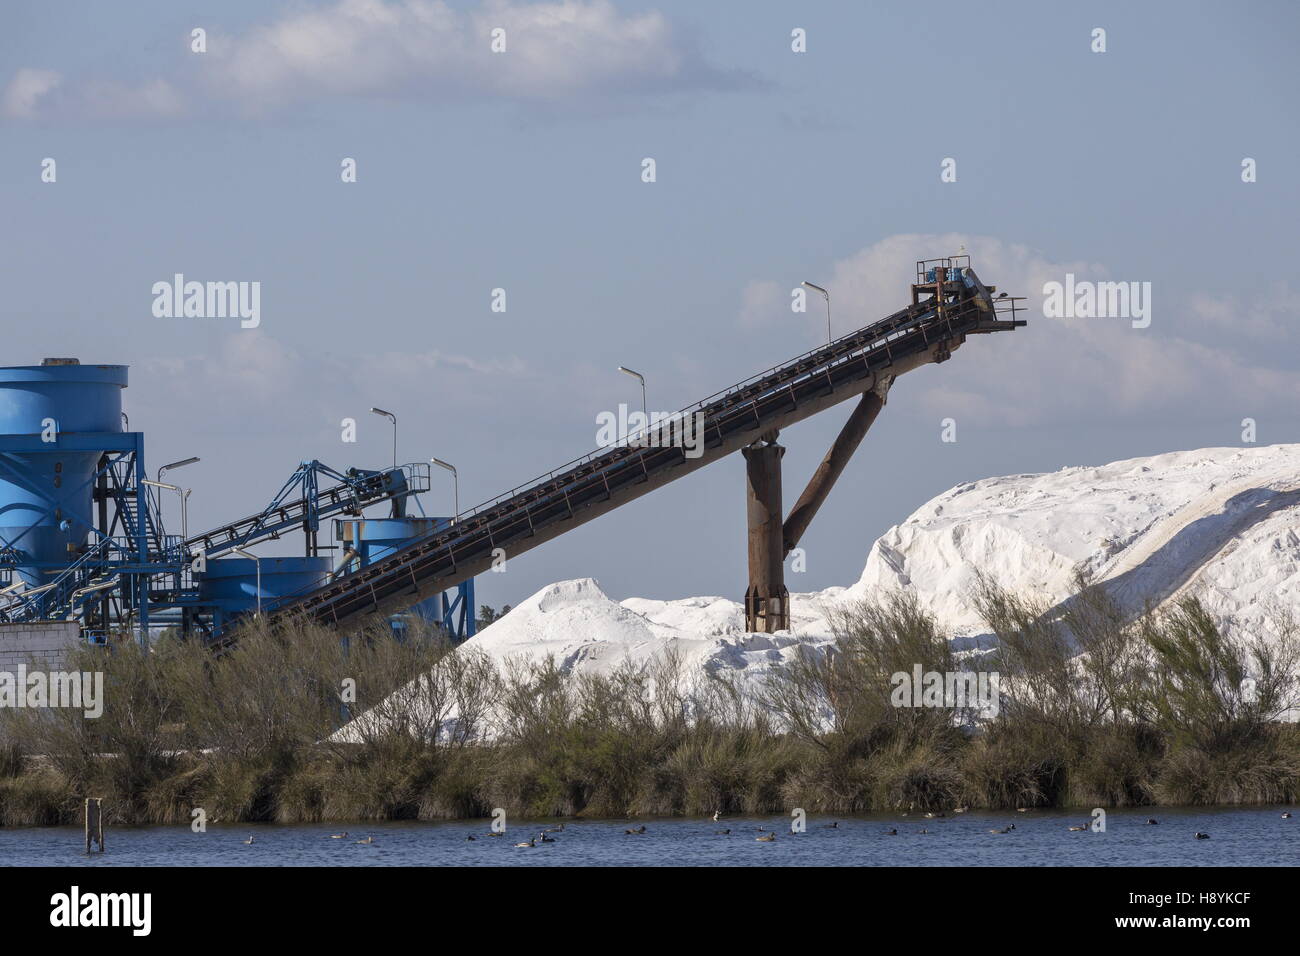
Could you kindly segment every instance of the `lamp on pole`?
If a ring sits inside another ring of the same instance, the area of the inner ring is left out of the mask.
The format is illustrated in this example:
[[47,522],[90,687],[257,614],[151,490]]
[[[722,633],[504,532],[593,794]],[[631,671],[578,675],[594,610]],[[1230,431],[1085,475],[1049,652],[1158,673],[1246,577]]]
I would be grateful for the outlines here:
[[148,479],[142,479],[142,484],[149,486],[173,491],[177,493],[180,498],[182,511],[182,548],[188,537],[187,504],[192,489],[183,489],[177,485]]
[[458,475],[457,470],[454,466],[435,457],[430,459],[431,463],[451,472],[453,477],[454,491],[454,501],[455,515],[452,522],[453,524],[457,522],[459,517],[458,490]]
[[[143,484],[175,491],[181,496],[182,508],[182,541],[187,537],[186,503],[190,492],[175,485],[162,482],[162,477],[165,472],[199,462],[202,458],[195,456],[165,464],[158,469],[156,477],[154,481],[142,479]],[[158,507],[161,511],[161,501]]]
[[166,464],[160,467],[156,477],[156,481],[161,482],[163,473],[167,471],[195,463],[201,460],[199,457],[192,457]]
[[832,341],[831,328],[830,298],[827,290],[819,286],[804,280],[801,285],[817,292],[825,299],[827,310],[827,319],[828,345]]
[[255,562],[256,570],[256,598],[257,616],[261,618],[262,610],[261,577],[260,572],[260,558],[254,554],[241,548],[232,548],[231,552],[245,558],[251,559]]
[[371,407],[370,411],[376,414],[389,419],[393,426],[393,466],[395,469],[397,462],[397,419],[395,415],[390,412],[377,407]]
[[643,430],[648,430],[649,426],[648,406],[646,399],[646,382],[643,375],[635,371],[620,365],[618,371],[635,378],[640,382],[643,398],[643,415],[644,421]]

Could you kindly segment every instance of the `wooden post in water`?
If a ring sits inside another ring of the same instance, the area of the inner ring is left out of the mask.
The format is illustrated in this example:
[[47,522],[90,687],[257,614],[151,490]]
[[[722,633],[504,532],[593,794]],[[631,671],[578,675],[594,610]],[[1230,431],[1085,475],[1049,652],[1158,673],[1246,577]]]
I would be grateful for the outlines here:
[[102,806],[102,798],[86,798],[85,803],[84,825],[85,835],[85,846],[87,855],[91,852],[92,842],[98,844],[98,851],[102,853],[104,849]]

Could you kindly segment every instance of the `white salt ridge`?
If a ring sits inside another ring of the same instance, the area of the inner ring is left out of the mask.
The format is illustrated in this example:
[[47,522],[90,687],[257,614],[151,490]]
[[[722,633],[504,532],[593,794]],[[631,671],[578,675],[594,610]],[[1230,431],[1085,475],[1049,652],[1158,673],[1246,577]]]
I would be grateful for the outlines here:
[[1047,474],[1000,477],[961,485],[928,502],[900,525],[890,529],[873,545],[861,578],[845,595],[859,598],[893,588],[913,592],[943,626],[958,635],[977,635],[983,628],[970,593],[979,569],[1008,590],[1054,604],[1071,594],[1076,569],[1084,570],[1107,586],[1124,607],[1137,611],[1146,600],[1160,605],[1185,594],[1195,595],[1230,631],[1249,634],[1274,631],[1283,615],[1297,611],[1300,595],[1300,444],[1247,448],[1215,448],[1123,461],[1100,467],[1074,467]]
[[954,637],[978,635],[984,630],[971,593],[979,570],[1013,592],[1053,604],[1070,596],[1078,569],[1105,583],[1124,606],[1137,611],[1147,599],[1160,604],[1185,594],[1195,594],[1230,630],[1248,633],[1272,631],[1286,613],[1300,614],[1300,445],[1207,449],[1122,461],[1099,467],[1070,467],[1053,473],[999,477],[960,485],[932,499],[874,543],[859,581],[849,587],[792,596],[793,633],[746,635],[741,604],[718,596],[665,601],[631,598],[616,604],[590,578],[546,587],[466,644],[498,657],[517,655],[606,671],[623,660],[645,661],[670,643],[687,659],[708,670],[761,668],[784,660],[794,644],[829,640],[826,611],[835,605],[893,591],[911,592]]
[[671,648],[681,662],[687,680],[708,673],[735,677],[743,689],[762,677],[767,670],[786,661],[801,643],[816,647],[829,641],[829,631],[819,607],[823,594],[799,595],[792,603],[796,633],[756,634],[745,632],[742,605],[718,596],[666,601],[632,598],[620,604],[609,598],[591,578],[556,583],[537,592],[463,645],[463,649],[480,651],[501,662],[509,659],[540,663],[550,658],[563,670],[607,674],[628,662],[649,665]]
[[800,646],[818,650],[832,641],[826,615],[834,606],[897,590],[911,593],[963,647],[987,641],[971,594],[978,568],[1010,591],[1053,604],[1071,595],[1077,568],[1104,582],[1125,606],[1138,610],[1144,601],[1166,602],[1184,594],[1196,595],[1233,634],[1273,633],[1288,613],[1300,618],[1300,444],[1247,448],[1214,448],[1122,461],[1099,467],[1073,467],[1046,474],[999,477],[963,484],[934,498],[874,542],[861,577],[853,586],[791,596],[793,630],[772,635],[745,633],[742,605],[722,597],[612,601],[591,578],[557,583],[541,590],[463,645],[497,659],[553,660],[565,670],[607,673],[628,661],[647,664],[672,647],[690,675],[729,675],[743,689],[756,690],[770,670],[791,659]]

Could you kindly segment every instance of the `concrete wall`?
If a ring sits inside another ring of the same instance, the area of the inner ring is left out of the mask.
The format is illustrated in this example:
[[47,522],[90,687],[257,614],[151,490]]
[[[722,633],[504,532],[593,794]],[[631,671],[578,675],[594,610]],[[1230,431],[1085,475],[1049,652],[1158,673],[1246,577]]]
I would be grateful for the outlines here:
[[18,665],[29,663],[34,660],[48,663],[50,667],[57,668],[61,663],[67,650],[81,640],[79,627],[76,621],[39,621],[19,624],[0,624],[0,671],[14,672]]

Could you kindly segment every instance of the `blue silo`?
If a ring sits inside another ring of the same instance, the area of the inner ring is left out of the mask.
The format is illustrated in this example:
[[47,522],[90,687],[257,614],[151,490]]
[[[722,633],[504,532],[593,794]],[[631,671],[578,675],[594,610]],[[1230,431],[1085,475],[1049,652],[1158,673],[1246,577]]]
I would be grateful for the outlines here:
[[336,522],[337,536],[347,549],[356,552],[362,566],[384,559],[413,540],[448,526],[450,519],[443,517],[413,517],[344,519]]
[[[451,523],[450,517],[408,517],[340,519],[336,521],[336,538],[346,550],[340,571],[357,565],[364,567],[388,557],[418,538],[448,528]],[[455,598],[449,598],[446,593],[433,595],[407,609],[406,613],[391,616],[394,628],[400,630],[405,627],[404,618],[409,615],[439,624],[454,640],[465,640],[475,634],[474,578],[457,585]]]
[[202,605],[216,609],[218,626],[224,626],[237,616],[255,612],[260,600],[263,611],[268,611],[287,598],[298,596],[321,586],[328,578],[331,561],[330,557],[263,557],[258,560],[241,557],[223,557],[208,561],[205,570],[194,575]]
[[127,367],[118,365],[80,365],[76,359],[46,359],[42,365],[0,368],[0,432],[7,440],[0,454],[0,562],[13,568],[29,587],[37,587],[77,558],[94,526],[92,505],[94,478],[100,458],[115,442],[105,440],[103,449],[96,446],[96,436],[122,435],[122,389],[127,386]]

